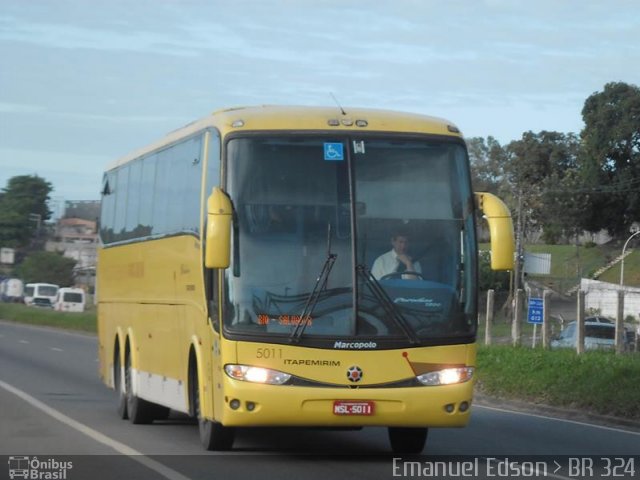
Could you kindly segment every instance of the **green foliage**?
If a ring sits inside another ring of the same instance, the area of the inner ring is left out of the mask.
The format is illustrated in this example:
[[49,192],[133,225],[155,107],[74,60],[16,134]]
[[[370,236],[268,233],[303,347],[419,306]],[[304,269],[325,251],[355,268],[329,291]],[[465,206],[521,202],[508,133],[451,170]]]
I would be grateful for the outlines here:
[[490,136],[486,140],[481,137],[476,137],[467,139],[467,145],[471,167],[471,178],[474,191],[488,192],[497,194],[504,175],[503,170],[505,163],[505,152],[497,140]]
[[549,350],[494,346],[478,348],[478,388],[486,394],[553,405],[583,409],[597,413],[618,416],[631,419],[640,419],[640,411],[637,407],[637,402],[640,397],[640,355],[616,355],[612,352],[596,351],[578,355],[571,349]]
[[38,282],[51,283],[61,286],[70,286],[74,284],[73,269],[76,265],[76,261],[57,253],[40,251],[29,255],[16,269],[17,275],[26,283],[34,283]]
[[490,253],[485,251],[481,251],[478,256],[479,266],[479,272],[478,279],[480,291],[486,291],[490,289],[498,291],[507,291],[509,288],[509,273],[504,271],[495,271],[490,268]]
[[577,224],[582,208],[579,200],[573,193],[579,180],[576,169],[579,147],[579,141],[576,135],[556,132],[543,131],[539,133],[525,132],[520,140],[514,141],[507,145],[506,150],[508,161],[504,168],[507,184],[502,186],[514,195],[511,206],[515,207],[517,196],[522,195],[524,230],[542,228],[548,243],[558,243],[563,236],[568,237],[575,235],[578,229]]
[[510,143],[506,148],[510,163],[505,168],[510,183],[526,190],[532,190],[552,176],[561,178],[576,165],[578,140],[575,135],[549,131],[543,131],[537,134],[530,131],[524,133],[521,139]]
[[603,91],[594,93],[585,102],[582,112],[585,127],[581,133],[583,147],[580,159],[580,170],[584,181],[589,188],[584,204],[586,214],[583,225],[587,230],[595,231],[605,227],[613,235],[627,234],[631,224],[640,218],[640,147],[640,87],[619,82],[606,84]]
[[601,309],[592,307],[585,310],[585,314],[587,317],[596,316],[602,316]]
[[28,246],[38,225],[43,225],[45,221],[49,219],[51,214],[47,204],[52,188],[52,184],[36,175],[13,176],[0,194],[0,245],[8,247],[24,247]]
[[542,239],[546,244],[551,245],[555,245],[561,242],[563,232],[562,227],[554,223],[544,224]]

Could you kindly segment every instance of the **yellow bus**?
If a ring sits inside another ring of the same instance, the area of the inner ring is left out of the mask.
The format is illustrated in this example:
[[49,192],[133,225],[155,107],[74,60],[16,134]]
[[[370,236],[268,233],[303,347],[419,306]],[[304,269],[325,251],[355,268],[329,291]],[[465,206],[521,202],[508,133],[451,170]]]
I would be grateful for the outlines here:
[[118,393],[118,415],[137,425],[168,417],[170,409],[197,417],[202,445],[209,450],[231,449],[236,428],[263,426],[345,427],[385,426],[394,452],[422,452],[430,427],[462,427],[469,421],[476,359],[477,299],[477,253],[475,215],[479,206],[489,223],[492,240],[492,269],[511,269],[513,261],[513,231],[508,210],[496,196],[472,193],[466,147],[459,130],[449,122],[420,115],[378,110],[268,106],[222,110],[170,133],[162,140],[116,161],[104,174],[98,267],[98,324],[101,379]]

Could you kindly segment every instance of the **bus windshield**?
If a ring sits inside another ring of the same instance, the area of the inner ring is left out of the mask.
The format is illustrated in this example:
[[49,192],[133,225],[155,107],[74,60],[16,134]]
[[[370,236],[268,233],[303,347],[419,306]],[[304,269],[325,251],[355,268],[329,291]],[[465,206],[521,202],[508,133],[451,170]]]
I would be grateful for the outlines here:
[[282,135],[241,137],[230,140],[227,146],[227,188],[235,208],[232,266],[225,272],[225,331],[230,335],[268,336],[271,342],[290,341],[297,336],[300,344],[311,345],[325,341],[370,340],[379,345],[432,344],[457,342],[475,336],[476,298],[475,229],[466,150],[461,143],[431,138],[382,136],[362,138]]

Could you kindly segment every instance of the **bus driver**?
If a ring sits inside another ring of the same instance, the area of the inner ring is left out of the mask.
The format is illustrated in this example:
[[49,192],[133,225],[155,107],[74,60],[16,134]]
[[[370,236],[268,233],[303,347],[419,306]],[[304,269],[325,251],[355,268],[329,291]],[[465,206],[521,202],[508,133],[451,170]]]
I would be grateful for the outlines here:
[[[408,254],[409,239],[406,234],[397,232],[392,235],[391,240],[392,249],[378,257],[374,262],[371,272],[374,277],[378,280],[387,275],[395,273],[410,272],[423,273],[419,262],[414,262]],[[408,273],[401,276],[404,279],[419,279],[418,275]]]

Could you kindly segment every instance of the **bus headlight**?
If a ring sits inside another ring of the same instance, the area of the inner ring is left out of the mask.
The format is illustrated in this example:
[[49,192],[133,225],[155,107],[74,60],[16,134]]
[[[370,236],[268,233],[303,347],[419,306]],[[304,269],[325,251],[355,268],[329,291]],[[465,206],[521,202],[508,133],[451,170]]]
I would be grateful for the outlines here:
[[236,380],[246,381],[256,383],[260,383],[276,385],[281,385],[287,382],[291,377],[291,375],[278,371],[264,368],[240,365],[229,364],[225,366],[225,371],[228,376]]
[[448,385],[467,382],[473,377],[474,369],[473,367],[462,367],[460,368],[450,368],[423,374],[416,377],[423,385],[431,386]]

